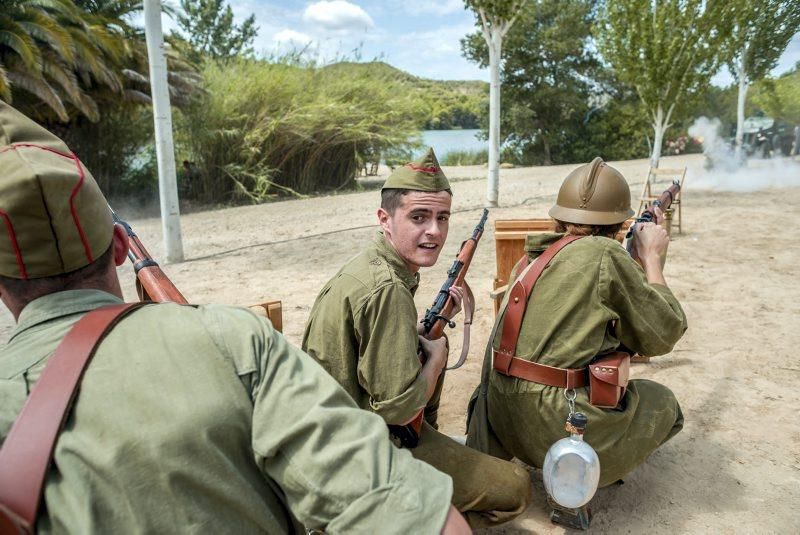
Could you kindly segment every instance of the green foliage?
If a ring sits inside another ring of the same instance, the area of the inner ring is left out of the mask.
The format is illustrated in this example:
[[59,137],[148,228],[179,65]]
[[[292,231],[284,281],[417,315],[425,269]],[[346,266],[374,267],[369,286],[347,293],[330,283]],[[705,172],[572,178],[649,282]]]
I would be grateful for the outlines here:
[[156,193],[155,153],[153,144],[153,118],[150,108],[139,106],[121,106],[105,110],[98,121],[93,123],[83,117],[77,117],[66,125],[52,124],[47,126],[61,137],[91,171],[105,195],[111,198],[127,198],[136,197],[142,200],[151,199]]
[[476,150],[450,151],[441,159],[440,164],[447,166],[455,166],[478,165],[486,164],[488,161],[488,149],[483,149],[481,150]]
[[605,0],[596,34],[603,57],[611,64],[620,80],[635,89],[651,116],[656,129],[668,124],[675,108],[687,92],[698,92],[709,85],[710,79],[727,59],[723,53],[732,25],[732,5],[726,0]]
[[251,45],[258,31],[254,15],[250,15],[241,25],[234,24],[232,8],[225,4],[224,0],[181,0],[182,13],[178,13],[177,21],[181,29],[186,35],[196,55],[193,59],[198,60],[202,54],[214,59],[226,60],[236,56],[244,56],[252,53]]
[[735,7],[735,23],[728,43],[732,56],[728,63],[731,74],[738,79],[741,71],[746,83],[752,83],[761,79],[773,69],[792,38],[797,32],[800,25],[800,0],[731,0]]
[[[501,75],[505,105],[501,113],[501,131],[510,133],[505,139],[516,159],[525,162],[540,162],[546,165],[571,159],[575,156],[570,144],[590,109],[589,102],[600,64],[587,48],[591,23],[592,4],[591,0],[541,0],[532,10],[524,10],[506,36],[503,48],[504,63]],[[465,57],[482,65],[487,65],[489,56],[488,47],[482,35],[476,31],[461,41]]]
[[179,138],[186,149],[186,157],[196,170],[196,185],[192,188],[201,202],[214,202],[242,198],[258,201],[279,193],[306,193],[354,186],[356,173],[361,164],[389,147],[403,147],[422,121],[425,111],[400,81],[384,78],[381,69],[371,69],[369,64],[350,69],[344,64],[326,67],[236,59],[226,64],[208,63],[203,72],[206,92],[183,114],[179,124]]
[[99,119],[98,105],[86,90],[95,86],[103,86],[115,92],[121,92],[121,61],[126,55],[126,42],[123,29],[127,25],[122,20],[98,16],[82,9],[70,0],[33,1],[13,0],[1,0],[0,5],[0,97],[15,104],[26,113],[38,117],[46,117],[48,112],[64,122],[68,120],[71,108],[93,120]]
[[417,99],[426,114],[418,127],[428,130],[469,129],[478,128],[482,119],[486,114],[485,108],[488,101],[488,84],[480,81],[442,81],[419,78],[380,61],[360,63],[344,61],[328,65],[326,69],[335,70],[345,77],[355,72],[367,74],[377,81],[383,82],[388,81],[406,86],[408,91]]
[[776,79],[767,78],[755,85],[753,90],[752,99],[753,103],[767,115],[776,119],[780,119],[794,125],[800,125],[800,69],[796,68]]

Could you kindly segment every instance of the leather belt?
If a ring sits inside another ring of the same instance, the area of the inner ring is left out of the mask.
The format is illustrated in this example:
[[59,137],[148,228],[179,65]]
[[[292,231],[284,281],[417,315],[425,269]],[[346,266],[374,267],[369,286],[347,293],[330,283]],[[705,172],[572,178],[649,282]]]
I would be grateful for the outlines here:
[[498,372],[540,384],[570,389],[588,386],[588,377],[587,368],[569,369],[549,366],[525,360],[501,351],[493,350],[493,366]]

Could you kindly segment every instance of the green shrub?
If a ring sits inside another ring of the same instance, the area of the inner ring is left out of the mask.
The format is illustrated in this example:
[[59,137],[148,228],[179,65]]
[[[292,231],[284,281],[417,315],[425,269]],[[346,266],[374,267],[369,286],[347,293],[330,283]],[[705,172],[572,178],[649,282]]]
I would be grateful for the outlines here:
[[450,166],[480,165],[488,163],[488,149],[481,149],[479,150],[467,150],[451,151],[446,153],[441,161],[440,160],[441,165]]
[[205,92],[178,120],[178,139],[185,152],[178,160],[187,159],[193,170],[191,194],[203,202],[217,202],[242,198],[259,201],[276,194],[302,194],[354,186],[357,171],[364,161],[370,161],[390,147],[397,149],[410,146],[409,140],[421,124],[424,111],[402,82],[367,68],[349,69],[338,66],[301,65],[294,62],[271,62],[239,59],[225,64],[208,63],[204,70]]

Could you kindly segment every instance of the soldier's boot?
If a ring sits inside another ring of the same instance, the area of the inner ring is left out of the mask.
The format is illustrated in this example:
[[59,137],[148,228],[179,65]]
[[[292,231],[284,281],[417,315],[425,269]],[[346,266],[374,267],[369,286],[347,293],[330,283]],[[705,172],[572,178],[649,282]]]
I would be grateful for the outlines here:
[[588,530],[591,519],[591,513],[588,504],[578,508],[566,508],[556,503],[548,496],[547,501],[552,510],[550,516],[551,522],[573,529],[580,530]]

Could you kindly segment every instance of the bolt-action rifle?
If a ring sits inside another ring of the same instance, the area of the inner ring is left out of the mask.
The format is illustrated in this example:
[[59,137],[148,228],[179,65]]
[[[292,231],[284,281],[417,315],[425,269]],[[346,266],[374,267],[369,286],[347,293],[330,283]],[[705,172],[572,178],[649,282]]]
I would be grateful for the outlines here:
[[[440,339],[444,334],[445,327],[455,327],[455,323],[448,318],[455,307],[455,303],[449,292],[451,287],[456,286],[463,288],[464,331],[462,349],[460,356],[456,364],[445,369],[452,370],[461,367],[465,362],[469,349],[469,335],[474,309],[474,298],[471,290],[465,280],[466,275],[483,233],[488,216],[488,210],[484,209],[481,219],[475,228],[471,237],[463,242],[460,248],[456,259],[448,271],[446,280],[437,294],[432,305],[426,312],[424,317],[421,321],[422,327],[422,336],[430,340]],[[407,425],[390,425],[389,427],[393,435],[398,438],[403,446],[410,448],[416,447],[418,443],[424,415],[424,409]],[[420,351],[419,356],[421,361],[425,362],[425,357]]]
[[129,224],[120,218],[113,209],[109,206],[114,223],[121,225],[127,233],[129,245],[128,256],[133,266],[136,277],[136,286],[138,295],[141,301],[166,302],[172,302],[182,304],[189,303],[161,269],[159,265],[148,252]]
[[656,219],[655,212],[655,208],[658,207],[663,211],[668,210],[679,192],[681,187],[679,181],[673,181],[672,185],[667,188],[661,195],[648,206],[630,227],[626,236],[626,247],[629,254],[633,255],[633,237],[637,226],[642,223],[654,222]]

